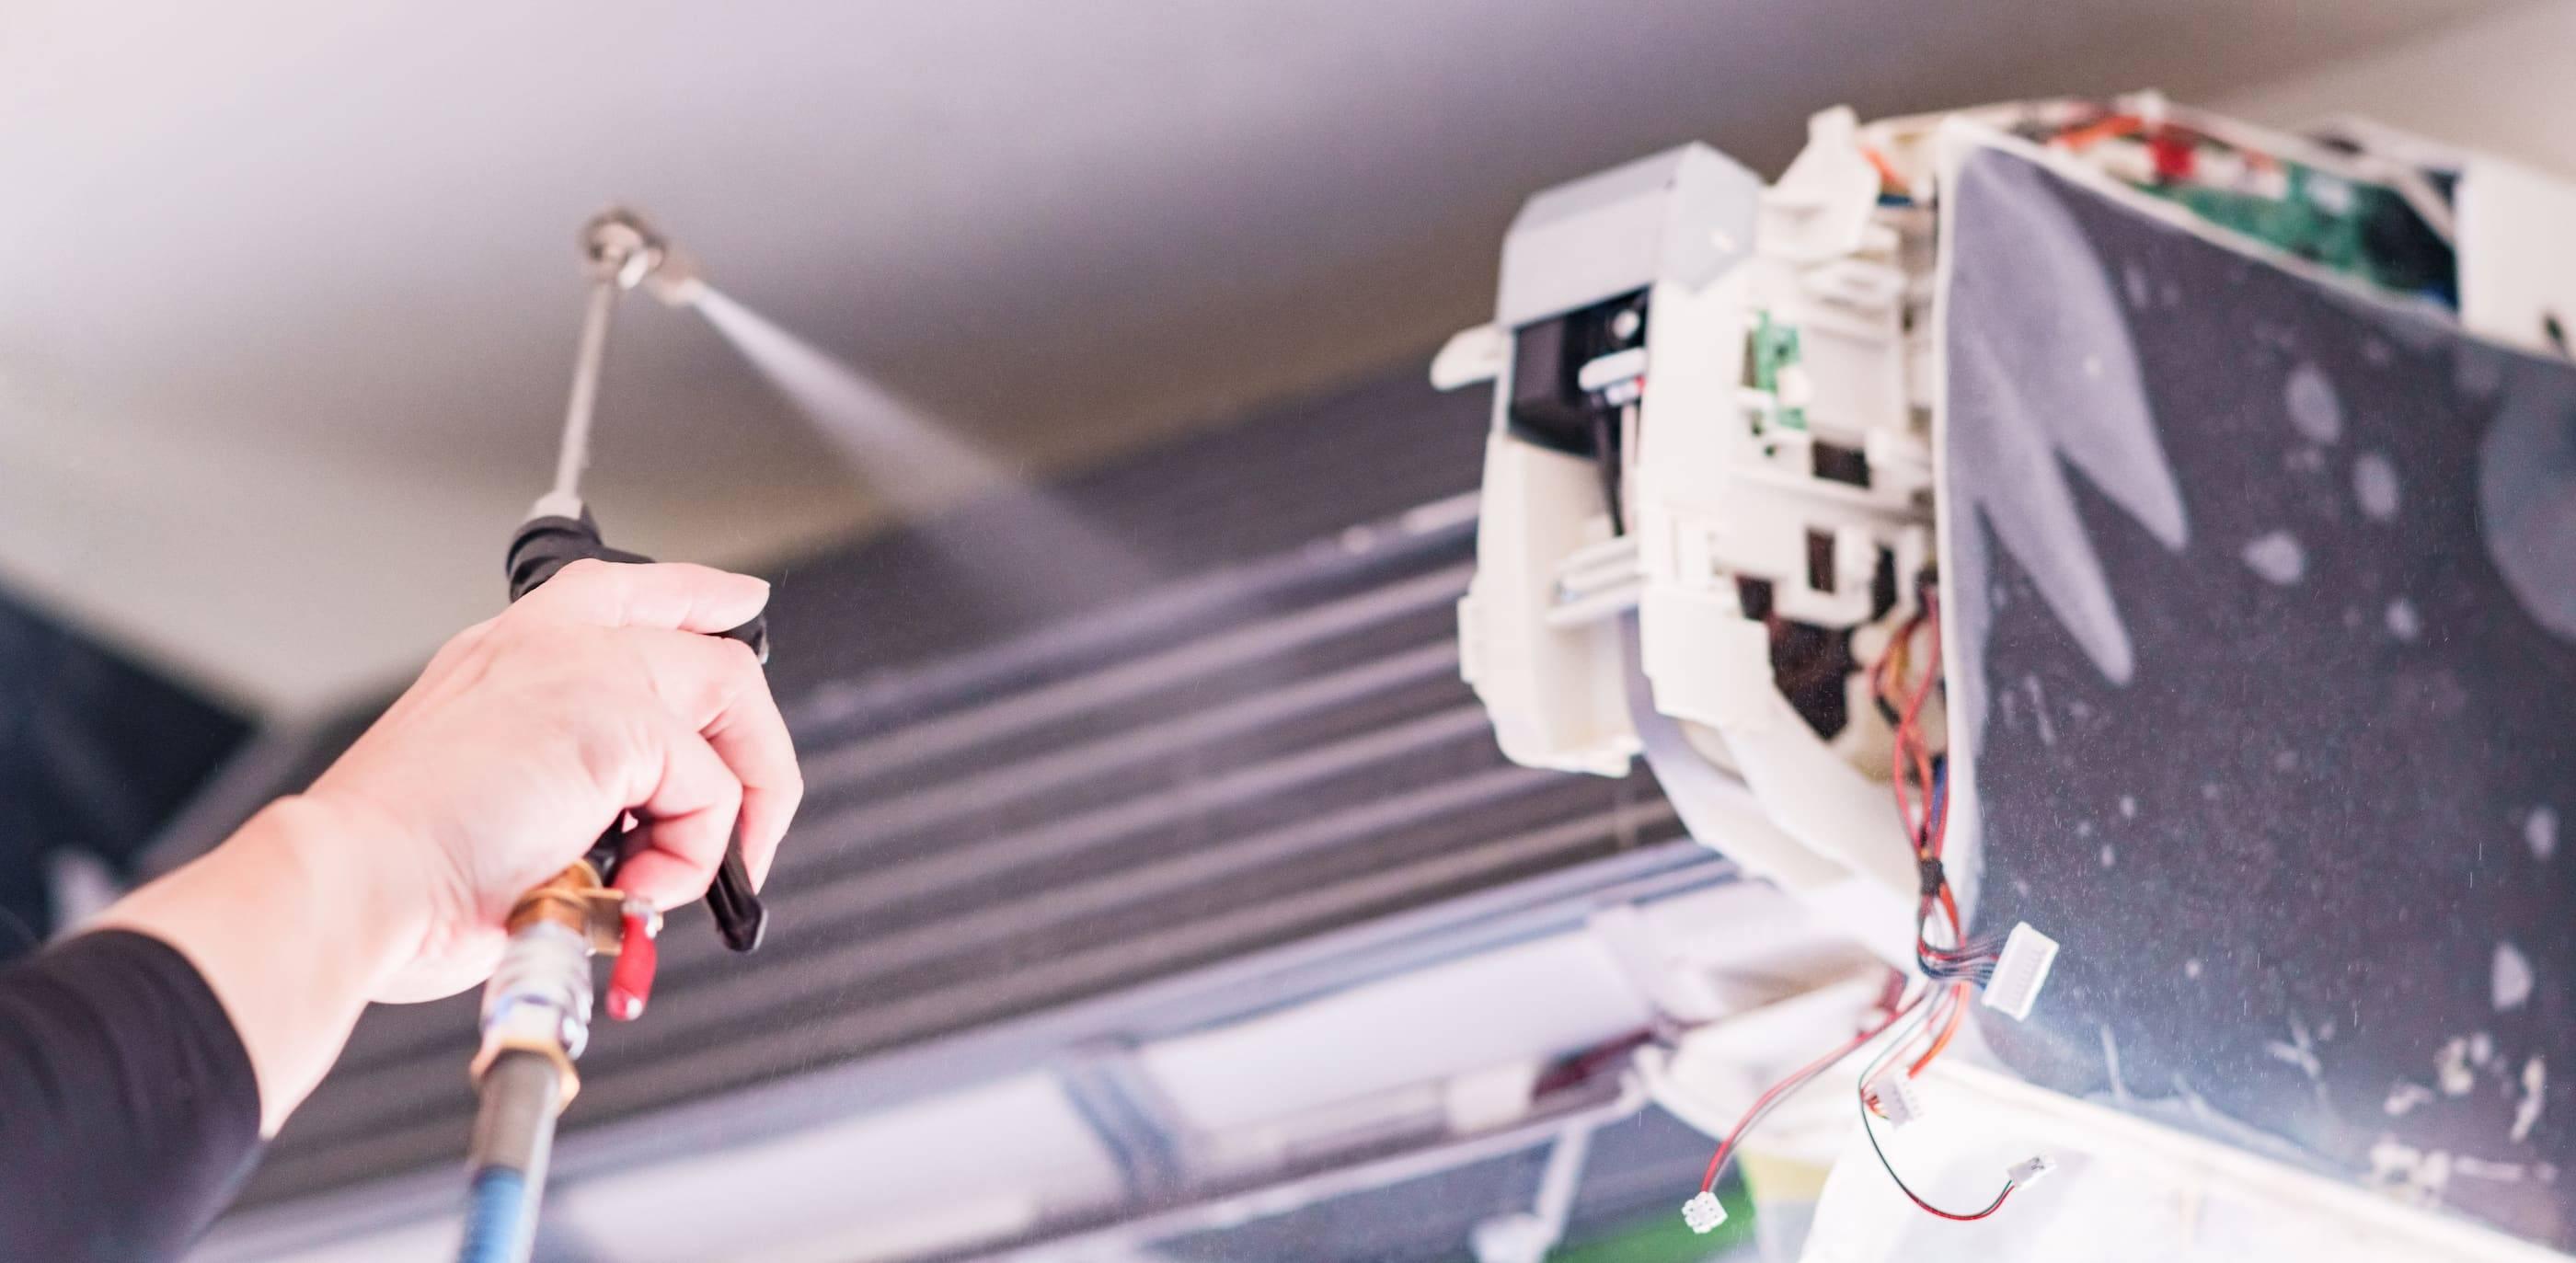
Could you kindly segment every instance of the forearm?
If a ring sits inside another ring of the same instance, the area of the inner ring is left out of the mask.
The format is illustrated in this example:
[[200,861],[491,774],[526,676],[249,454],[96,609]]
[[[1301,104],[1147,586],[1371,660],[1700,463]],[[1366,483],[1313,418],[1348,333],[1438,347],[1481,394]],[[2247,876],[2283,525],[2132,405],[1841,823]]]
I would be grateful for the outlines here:
[[607,826],[630,814],[640,822],[619,872],[621,889],[669,908],[703,893],[740,820],[750,871],[762,873],[802,793],[791,740],[754,655],[714,636],[759,614],[769,593],[762,581],[686,565],[622,565],[577,562],[501,616],[454,637],[412,686],[305,794],[272,804],[217,849],[113,905],[100,922],[165,942],[194,966],[231,1021],[258,1079],[262,1134],[273,1134],[327,1073],[369,999],[430,1000],[481,983],[500,959],[511,902],[582,854]]
[[260,1097],[253,1068],[222,1004],[192,963],[158,938],[121,930],[84,934],[0,971],[0,1149],[13,1156],[0,1164],[0,1259],[174,1259],[223,1205],[255,1160],[259,1145]]
[[358,814],[310,798],[287,798],[269,806],[220,847],[115,903],[101,918],[100,927],[128,929],[167,942],[195,966],[228,1014],[257,1075],[263,1135],[271,1135],[316,1086],[338,1055],[369,997],[419,951],[426,928],[425,902],[402,887],[400,867],[387,864],[390,840]]

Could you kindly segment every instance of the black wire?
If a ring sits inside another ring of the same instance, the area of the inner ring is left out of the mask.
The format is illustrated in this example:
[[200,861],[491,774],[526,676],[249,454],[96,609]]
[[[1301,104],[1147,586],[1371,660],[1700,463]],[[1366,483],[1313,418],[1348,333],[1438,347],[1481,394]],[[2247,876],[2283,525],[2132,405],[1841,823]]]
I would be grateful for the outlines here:
[[2017,1186],[2015,1181],[2008,1179],[1992,1201],[1983,1208],[1972,1213],[1946,1211],[1932,1205],[1911,1189],[1892,1166],[1876,1136],[1865,1096],[1860,1096],[1858,1100],[1864,1131],[1882,1168],[1899,1190],[1919,1207],[1933,1214],[1956,1221],[1972,1221],[1990,1216],[2001,1207]]
[[[1916,1032],[1909,1030],[1894,1042],[1864,1069],[1855,1091],[1855,1100],[1860,1113],[1864,1131],[1882,1168],[1900,1191],[1920,1209],[1946,1219],[1963,1222],[1986,1218],[2002,1206],[2018,1184],[2009,1178],[1993,1200],[1979,1211],[1966,1214],[1944,1210],[1931,1204],[1911,1189],[1896,1171],[1876,1136],[1867,1094],[1869,1086],[1890,1063],[1889,1052],[1907,1046]],[[1935,1005],[1927,1008],[1919,1029],[1928,1029]]]
[[1970,953],[1965,959],[1936,960],[1932,955],[1928,936],[1934,899],[1926,895],[1918,905],[1916,958],[1919,972],[1937,981],[1969,981],[1982,988],[1991,980],[1995,967],[1999,962],[1999,944],[1991,940],[1965,939],[1953,949],[1954,953]]

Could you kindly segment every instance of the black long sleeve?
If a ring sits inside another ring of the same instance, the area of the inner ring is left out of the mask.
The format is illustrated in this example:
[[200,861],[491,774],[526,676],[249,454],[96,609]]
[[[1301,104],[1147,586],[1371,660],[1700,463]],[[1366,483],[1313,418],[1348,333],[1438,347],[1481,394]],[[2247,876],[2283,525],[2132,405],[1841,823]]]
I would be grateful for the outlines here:
[[253,1067],[221,1003],[189,961],[158,939],[121,930],[79,936],[0,972],[0,1258],[98,1263],[176,1258],[235,1193],[259,1153],[260,1102]]

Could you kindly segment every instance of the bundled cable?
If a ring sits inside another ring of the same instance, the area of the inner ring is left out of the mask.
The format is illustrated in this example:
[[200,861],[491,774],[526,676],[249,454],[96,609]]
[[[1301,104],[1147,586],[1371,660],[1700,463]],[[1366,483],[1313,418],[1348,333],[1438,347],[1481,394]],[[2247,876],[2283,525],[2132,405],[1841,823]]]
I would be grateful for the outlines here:
[[[2015,1190],[2049,1171],[2048,1159],[2038,1157],[2014,1166],[1993,1201],[1973,1212],[1954,1212],[1934,1205],[1912,1192],[1890,1163],[1874,1129],[1889,1094],[1912,1100],[1902,1081],[1917,1077],[1946,1050],[1966,1018],[1970,994],[1994,981],[2005,941],[1992,938],[1970,939],[1943,863],[1949,800],[1948,760],[1934,750],[1924,731],[1925,710],[1941,681],[1938,589],[1928,576],[1921,586],[1917,612],[1900,626],[1870,674],[1872,700],[1893,731],[1890,774],[1896,805],[1921,877],[1916,920],[1916,963],[1928,984],[1907,999],[1903,977],[1893,976],[1879,1004],[1879,1021],[1762,1092],[1723,1139],[1707,1167],[1700,1190],[1683,1208],[1685,1218],[1697,1232],[1707,1232],[1726,1219],[1714,1187],[1744,1138],[1784,1101],[1866,1046],[1897,1030],[1859,1077],[1855,1090],[1872,1150],[1899,1190],[1925,1212],[1953,1221],[1981,1220],[1997,1212]],[[1883,1076],[1911,1052],[1900,1079],[1883,1083]],[[1921,640],[1919,669],[1914,660]]]
[[1705,1173],[1700,1193],[1711,1195],[1729,1157],[1735,1153],[1741,1140],[1782,1102],[1921,1008],[1930,992],[1921,993],[1899,1005],[1903,984],[1902,976],[1891,976],[1889,987],[1880,1004],[1881,1020],[1764,1091],[1720,1143]]
[[[1947,1047],[1964,1021],[1968,991],[1989,981],[1998,955],[1997,944],[1967,940],[1957,900],[1942,863],[1949,803],[1946,757],[1933,752],[1923,730],[1924,711],[1941,679],[1938,586],[1927,578],[1921,585],[1917,612],[1900,626],[1871,675],[1874,703],[1894,731],[1890,784],[1922,877],[1917,919],[1917,965],[1928,979],[1949,985],[1928,1016],[1925,1050],[1907,1068],[1908,1077],[1919,1076]],[[1919,678],[1909,687],[1907,679],[1918,636],[1925,644]],[[1940,943],[1933,939],[1936,926],[1947,931]]]
[[1908,1045],[1920,1029],[1929,1029],[1937,1020],[1937,1010],[1927,1011],[1922,1021],[1912,1024],[1919,1029],[1890,1044],[1862,1073],[1856,1094],[1859,1104],[1862,1126],[1875,1156],[1899,1191],[1923,1211],[1953,1222],[1974,1222],[1997,1213],[2016,1189],[2045,1175],[2052,1167],[2047,1159],[2036,1157],[2010,1168],[2004,1183],[1990,1202],[1974,1212],[1956,1212],[1934,1205],[1915,1192],[1895,1170],[1877,1136],[1868,1089],[1893,1061],[1895,1053]]

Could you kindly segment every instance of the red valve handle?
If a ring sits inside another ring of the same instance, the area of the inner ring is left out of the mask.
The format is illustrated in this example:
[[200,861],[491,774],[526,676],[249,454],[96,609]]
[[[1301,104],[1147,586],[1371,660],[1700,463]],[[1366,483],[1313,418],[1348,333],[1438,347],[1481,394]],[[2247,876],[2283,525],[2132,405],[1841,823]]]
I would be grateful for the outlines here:
[[631,910],[623,915],[619,953],[612,967],[606,994],[606,1008],[611,1019],[630,1022],[641,1016],[649,1000],[657,962],[656,919],[649,910]]

